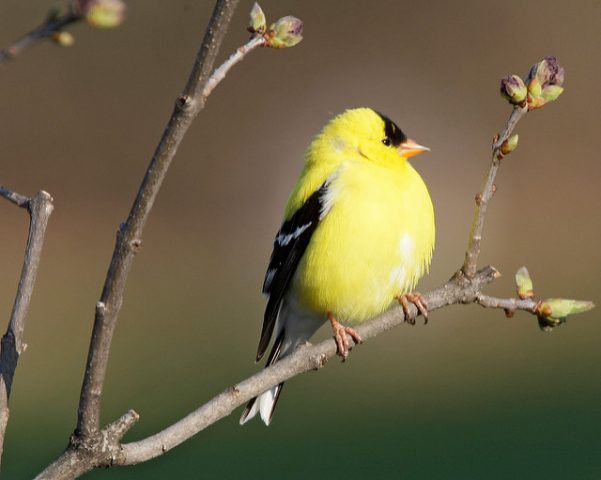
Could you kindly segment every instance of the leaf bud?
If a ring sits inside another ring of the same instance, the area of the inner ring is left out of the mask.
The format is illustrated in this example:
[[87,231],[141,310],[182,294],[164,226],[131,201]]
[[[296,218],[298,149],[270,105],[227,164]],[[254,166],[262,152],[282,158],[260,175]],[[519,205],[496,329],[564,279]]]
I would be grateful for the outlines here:
[[564,82],[565,71],[560,65],[555,56],[547,56],[540,62],[532,66],[528,76],[528,80],[536,77],[543,88],[549,85],[553,85],[562,86]]
[[78,0],[75,4],[76,11],[83,16],[90,25],[97,28],[113,28],[117,27],[124,21],[126,12],[126,4],[121,0]]
[[54,42],[63,47],[69,47],[74,44],[75,40],[72,34],[66,31],[59,31],[52,34],[51,38]]
[[257,33],[261,34],[265,32],[266,28],[266,19],[265,15],[263,11],[257,2],[255,2],[250,12],[250,20],[248,30],[252,33]]
[[[517,148],[519,139],[519,135],[518,134],[514,134],[514,135],[504,141],[500,148],[500,150],[503,155],[507,155],[513,151]],[[516,278],[517,280],[517,276],[516,274]]]
[[523,265],[516,273],[515,278],[517,289],[517,293],[520,299],[526,299],[534,297],[533,284],[527,268]]
[[546,102],[550,102],[556,100],[561,94],[563,92],[564,88],[558,85],[550,85],[543,88],[542,93],[542,97]]
[[268,32],[268,39],[267,46],[274,48],[284,48],[291,47],[297,44],[302,40],[303,26],[303,22],[298,18],[291,16],[286,16],[279,19],[278,21],[271,25]]
[[553,298],[542,301],[538,308],[539,311],[543,316],[555,319],[564,319],[570,315],[585,312],[594,308],[594,304],[589,301],[581,301],[569,299]]
[[519,76],[514,74],[503,78],[500,84],[500,94],[512,104],[517,105],[523,103],[527,96],[528,91],[524,82]]

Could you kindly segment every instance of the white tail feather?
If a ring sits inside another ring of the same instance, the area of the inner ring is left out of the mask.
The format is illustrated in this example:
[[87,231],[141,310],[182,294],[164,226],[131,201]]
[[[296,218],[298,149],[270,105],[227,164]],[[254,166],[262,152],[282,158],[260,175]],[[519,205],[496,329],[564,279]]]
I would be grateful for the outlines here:
[[[279,352],[271,362],[271,364],[288,355],[301,344],[307,341],[324,322],[323,316],[308,312],[298,307],[294,301],[287,297],[284,301],[279,313],[275,329],[275,337],[277,338],[284,329],[284,335]],[[266,425],[270,424],[273,413],[281,385],[276,385],[269,390],[261,394],[248,404],[251,408],[243,413],[239,423],[243,425],[259,413],[261,418]]]
[[246,415],[243,416],[240,420],[240,425],[243,425],[254,417],[259,413],[262,420],[268,426],[270,423],[273,410],[275,406],[275,398],[277,387],[273,387],[273,388],[265,392],[257,397],[251,408]]

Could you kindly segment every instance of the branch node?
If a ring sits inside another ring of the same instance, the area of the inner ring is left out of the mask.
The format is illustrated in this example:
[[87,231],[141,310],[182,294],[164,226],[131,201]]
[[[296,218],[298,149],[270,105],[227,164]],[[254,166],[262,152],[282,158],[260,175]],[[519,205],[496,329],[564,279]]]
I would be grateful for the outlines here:
[[312,365],[312,369],[314,370],[318,370],[322,368],[327,364],[328,360],[328,358],[326,354],[322,353],[321,354],[313,356],[310,357],[310,364]]
[[191,97],[188,95],[184,94],[177,97],[176,102],[176,108],[181,111],[184,111],[190,109],[192,102]]
[[131,250],[135,253],[137,253],[141,247],[142,241],[140,238],[136,238],[132,240],[131,240],[129,244]]
[[513,309],[505,308],[504,311],[506,318],[511,318],[513,317],[515,313],[515,309]]
[[105,427],[104,431],[105,435],[110,435],[114,436],[114,442],[118,443],[125,434],[132,428],[134,424],[138,422],[140,417],[138,413],[132,409],[131,409],[121,416],[121,417]]
[[97,315],[102,316],[104,316],[105,315],[107,310],[106,305],[104,302],[100,301],[98,301],[96,305],[96,311]]

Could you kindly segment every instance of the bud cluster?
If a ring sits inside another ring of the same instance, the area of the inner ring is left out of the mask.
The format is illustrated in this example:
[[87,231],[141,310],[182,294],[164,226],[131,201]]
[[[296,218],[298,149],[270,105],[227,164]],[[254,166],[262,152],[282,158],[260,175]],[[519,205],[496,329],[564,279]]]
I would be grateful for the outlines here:
[[298,18],[291,16],[286,16],[281,18],[267,28],[266,18],[264,12],[256,1],[250,12],[250,20],[248,30],[255,35],[261,35],[265,40],[265,46],[273,48],[286,48],[294,46],[302,40],[303,26],[303,22]]
[[[539,326],[543,331],[550,331],[555,327],[566,322],[569,315],[585,312],[594,308],[593,302],[558,298],[550,298],[537,302],[534,308],[534,312],[537,317]],[[523,300],[534,298],[533,283],[526,267],[521,267],[517,272],[515,277],[518,297]]]
[[525,81],[516,74],[505,77],[501,80],[500,89],[501,95],[514,105],[528,105],[528,110],[540,108],[546,104],[555,100],[559,97],[563,91],[564,76],[565,74],[564,70],[554,56],[547,56],[540,62],[532,66]]
[[538,302],[536,308],[536,312],[540,328],[544,331],[549,331],[562,323],[566,322],[569,315],[585,312],[594,308],[594,304],[589,301],[581,301],[569,299],[555,298],[551,298]]

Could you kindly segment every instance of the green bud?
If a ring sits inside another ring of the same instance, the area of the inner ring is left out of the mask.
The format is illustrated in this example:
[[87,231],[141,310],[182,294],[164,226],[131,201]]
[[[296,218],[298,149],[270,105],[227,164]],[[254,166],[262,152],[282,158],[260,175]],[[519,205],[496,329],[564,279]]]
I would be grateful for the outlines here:
[[543,301],[540,305],[538,309],[543,316],[552,318],[553,319],[564,319],[570,315],[585,312],[591,310],[594,306],[593,302],[587,301],[582,301],[567,299],[555,298],[551,298]]
[[250,12],[250,21],[248,30],[253,33],[257,33],[261,34],[265,32],[266,28],[266,19],[265,15],[263,11],[257,2],[255,2]]
[[564,82],[565,72],[563,68],[559,64],[555,56],[547,56],[540,62],[532,66],[527,77],[528,93],[527,103],[530,110],[542,107],[548,102],[556,100],[563,91],[562,86]]
[[528,80],[536,77],[543,88],[549,85],[553,85],[562,86],[564,82],[565,71],[554,56],[547,56],[540,62],[532,66],[528,76]]
[[550,102],[556,100],[560,96],[564,89],[563,87],[556,85],[550,85],[543,88],[542,93],[542,97],[546,102]]
[[97,28],[116,28],[125,20],[126,6],[122,0],[80,0],[79,4],[79,8],[82,14],[90,25]]
[[535,77],[528,81],[528,89],[527,102],[529,110],[540,108],[546,103],[544,98],[542,96],[542,87],[538,79]]
[[[506,155],[510,153],[517,148],[519,139],[519,135],[515,134],[509,138],[501,145],[500,150],[503,155]],[[525,267],[521,267],[524,268],[525,270]]]
[[528,94],[535,98],[538,98],[542,96],[542,88],[541,84],[537,78],[533,78],[529,80],[528,85]]
[[517,289],[517,293],[519,298],[523,299],[534,298],[533,284],[527,268],[523,265],[516,273],[515,278]]
[[510,75],[502,79],[500,85],[500,94],[512,104],[520,104],[526,100],[528,91],[522,79],[517,75]]
[[284,48],[291,47],[297,44],[302,40],[303,26],[303,22],[298,18],[291,16],[287,16],[281,18],[269,27],[268,36],[268,41],[267,46],[274,48]]
[[64,31],[59,31],[52,34],[52,40],[62,47],[69,47],[74,44],[75,40],[72,34],[68,32]]
[[542,331],[546,332],[550,332],[556,327],[563,323],[565,323],[565,319],[555,319],[547,317],[541,316],[537,316],[539,327]]

